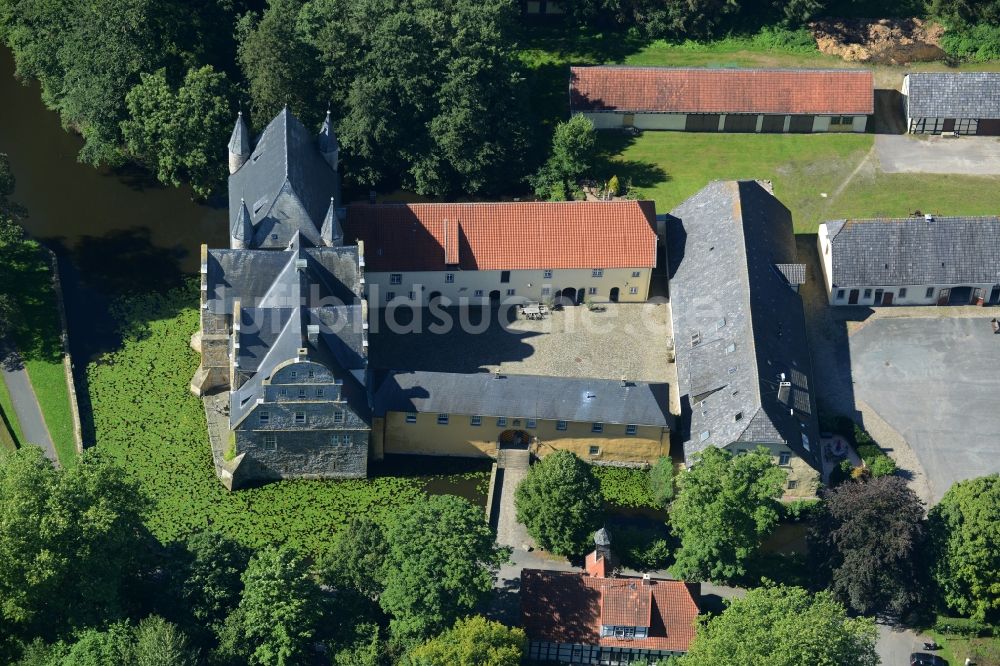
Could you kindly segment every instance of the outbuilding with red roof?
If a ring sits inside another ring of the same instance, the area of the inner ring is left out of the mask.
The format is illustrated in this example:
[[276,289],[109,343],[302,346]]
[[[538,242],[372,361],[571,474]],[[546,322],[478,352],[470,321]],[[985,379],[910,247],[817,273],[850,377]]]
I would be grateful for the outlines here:
[[645,130],[769,133],[865,132],[868,118],[874,111],[873,76],[871,70],[853,69],[811,70],[799,69],[674,68],[618,66],[571,67],[569,90],[570,113],[583,113],[600,129],[632,127]]

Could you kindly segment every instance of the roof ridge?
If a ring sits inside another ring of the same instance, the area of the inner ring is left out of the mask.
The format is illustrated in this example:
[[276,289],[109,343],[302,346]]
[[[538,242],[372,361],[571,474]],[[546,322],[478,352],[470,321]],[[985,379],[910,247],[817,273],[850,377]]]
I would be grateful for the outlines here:
[[734,66],[724,67],[659,66],[650,65],[607,64],[603,65],[577,65],[571,66],[570,70],[601,69],[621,69],[637,71],[643,70],[664,71],[689,71],[696,72],[700,71],[727,72],[732,71],[749,72],[820,73],[846,73],[855,74],[866,73],[873,76],[873,70],[866,68],[796,68],[738,67]]

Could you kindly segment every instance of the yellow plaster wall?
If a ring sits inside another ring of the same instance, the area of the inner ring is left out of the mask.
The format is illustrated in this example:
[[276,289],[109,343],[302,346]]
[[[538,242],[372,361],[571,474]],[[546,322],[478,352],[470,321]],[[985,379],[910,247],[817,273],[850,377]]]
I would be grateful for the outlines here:
[[[784,490],[784,498],[789,499],[808,498],[815,497],[820,483],[820,475],[815,469],[786,446],[777,444],[754,444],[742,442],[735,442],[724,448],[735,455],[742,451],[752,451],[759,447],[768,448],[776,464],[779,462],[779,453],[786,452],[790,454],[789,464],[780,466],[787,474]],[[795,488],[789,488],[789,482],[794,482]]]

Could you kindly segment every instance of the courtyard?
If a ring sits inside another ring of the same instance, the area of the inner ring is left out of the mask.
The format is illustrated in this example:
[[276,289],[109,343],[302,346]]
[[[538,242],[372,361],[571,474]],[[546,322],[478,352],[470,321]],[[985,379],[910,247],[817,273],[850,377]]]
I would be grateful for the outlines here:
[[855,399],[868,405],[909,444],[919,461],[927,480],[931,502],[937,502],[954,482],[1000,471],[1000,411],[996,407],[1000,386],[1000,336],[993,333],[989,319],[998,314],[994,308],[980,310],[981,316],[939,316],[942,310],[932,309],[927,316],[880,316],[868,321],[848,338]]

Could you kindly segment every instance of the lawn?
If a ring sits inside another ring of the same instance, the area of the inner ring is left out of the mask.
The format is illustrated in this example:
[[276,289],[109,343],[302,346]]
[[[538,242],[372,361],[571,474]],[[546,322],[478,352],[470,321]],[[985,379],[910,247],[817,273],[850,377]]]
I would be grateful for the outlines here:
[[15,449],[18,442],[22,442],[22,437],[18,421],[14,412],[12,401],[5,383],[0,379],[0,449],[11,451]]
[[[136,299],[119,314],[124,319],[149,322],[128,331],[121,349],[88,366],[87,373],[96,446],[119,461],[155,503],[147,521],[155,535],[166,542],[210,526],[252,547],[288,542],[313,555],[321,552],[354,515],[387,517],[424,498],[426,492],[460,492],[472,482],[484,497],[488,473],[481,471],[432,476],[416,476],[411,468],[398,475],[346,481],[285,481],[228,493],[214,474],[201,401],[190,393],[188,385],[199,361],[187,342],[197,326],[197,289],[192,286],[164,297],[150,296]],[[436,469],[454,469],[454,461],[440,461]]]
[[968,656],[978,666],[1000,666],[1000,638],[994,637],[970,638],[952,635],[930,630],[927,634],[942,645],[942,649],[936,653],[945,658],[950,666],[962,666]]
[[60,462],[65,467],[73,467],[76,463],[77,453],[74,439],[72,418],[65,372],[62,360],[53,360],[37,358],[25,360],[25,365]]

